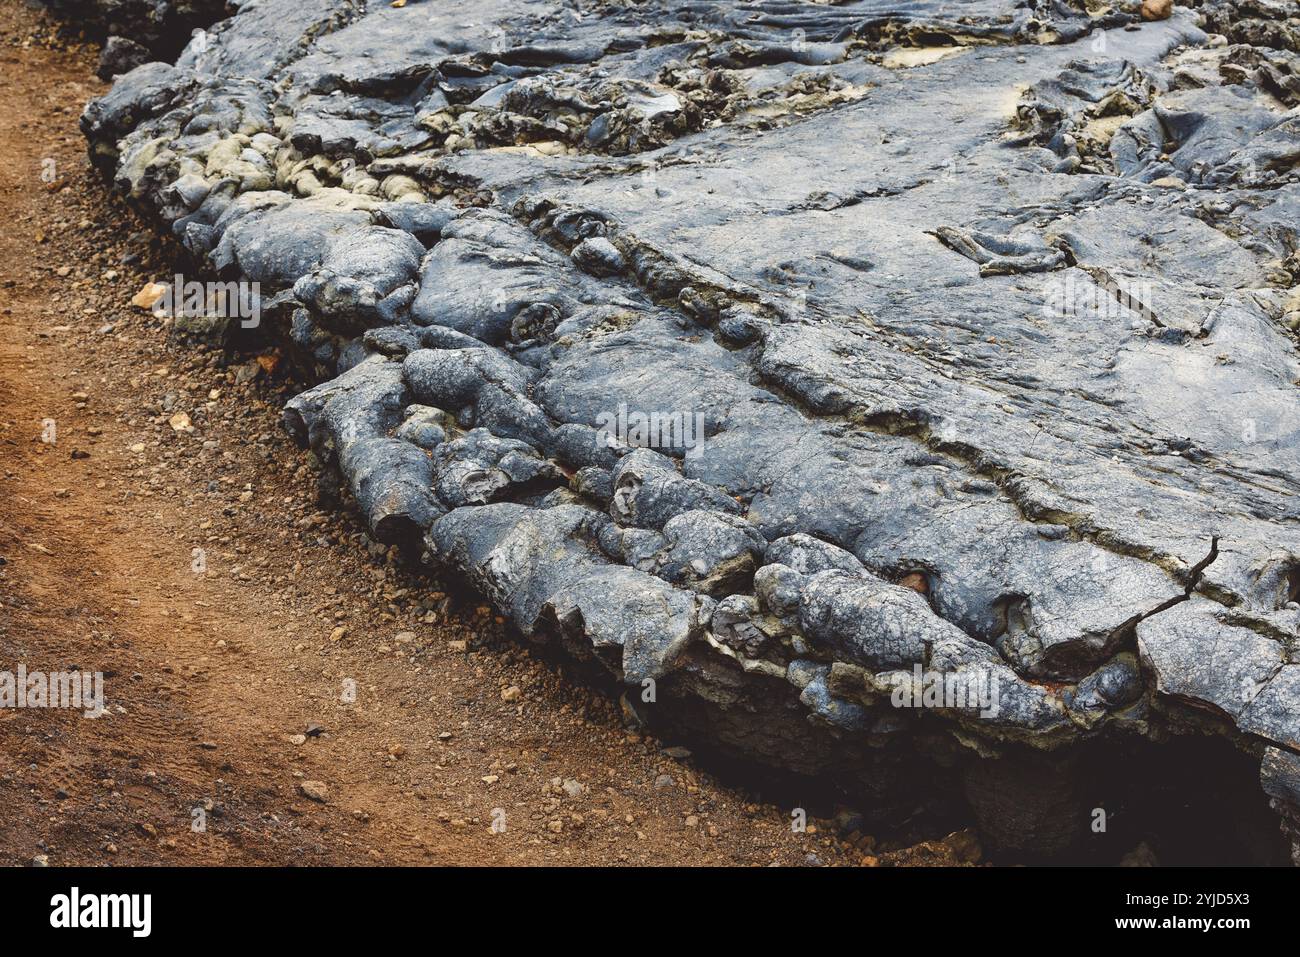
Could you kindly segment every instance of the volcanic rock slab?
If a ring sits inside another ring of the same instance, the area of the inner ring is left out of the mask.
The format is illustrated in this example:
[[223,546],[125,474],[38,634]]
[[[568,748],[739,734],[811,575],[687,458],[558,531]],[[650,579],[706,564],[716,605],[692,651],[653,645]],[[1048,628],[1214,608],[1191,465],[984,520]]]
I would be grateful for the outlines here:
[[[178,57],[134,68],[82,116],[92,156],[119,189],[156,214],[208,273],[262,284],[265,318],[316,384],[287,405],[285,423],[342,477],[381,542],[416,542],[487,595],[520,629],[607,665],[642,716],[793,771],[837,777],[892,815],[985,759],[1060,762],[1086,743],[1222,734],[1264,762],[1262,782],[1294,838],[1300,737],[1300,353],[1300,23],[1293,4],[1263,0],[1208,1],[1147,23],[1134,4],[1053,0],[618,3],[542,0],[250,0]],[[1078,821],[1030,831],[1071,836],[1087,823]]]

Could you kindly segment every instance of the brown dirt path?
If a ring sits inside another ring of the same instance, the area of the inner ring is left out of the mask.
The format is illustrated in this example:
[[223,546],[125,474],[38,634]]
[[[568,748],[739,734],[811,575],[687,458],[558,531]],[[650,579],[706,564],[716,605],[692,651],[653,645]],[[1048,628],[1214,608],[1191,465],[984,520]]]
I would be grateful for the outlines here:
[[[856,846],[833,840],[826,821],[804,834],[791,834],[788,809],[757,803],[621,725],[615,706],[503,638],[498,620],[402,569],[351,521],[320,504],[308,459],[281,433],[277,414],[288,384],[258,364],[170,345],[158,320],[128,304],[137,288],[174,271],[163,249],[90,172],[76,123],[82,104],[104,87],[93,79],[93,48],[60,40],[43,16],[12,0],[0,6],[0,471],[0,669],[104,671],[110,713],[95,720],[67,710],[0,710],[0,864],[50,863],[309,864],[785,864],[908,860],[863,838]],[[304,780],[328,786],[324,803],[303,796]],[[177,411],[191,417],[193,432],[172,428]],[[42,442],[45,420],[54,420],[56,442]],[[193,570],[195,548],[203,548],[206,570]]]

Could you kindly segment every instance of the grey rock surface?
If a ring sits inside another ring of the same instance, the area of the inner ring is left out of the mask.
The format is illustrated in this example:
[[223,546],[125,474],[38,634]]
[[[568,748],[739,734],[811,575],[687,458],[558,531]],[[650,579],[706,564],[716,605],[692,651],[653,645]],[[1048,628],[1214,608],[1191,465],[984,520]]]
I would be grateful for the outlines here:
[[[1145,23],[1131,4],[1061,0],[633,3],[469,0],[258,0],[212,27],[173,64],[149,63],[123,76],[82,118],[93,158],[210,270],[284,295],[280,333],[320,383],[289,403],[285,422],[343,477],[380,539],[416,541],[483,592],[525,633],[553,633],[636,688],[665,683],[660,710],[724,747],[802,771],[845,775],[887,802],[926,785],[909,761],[938,754],[945,766],[1134,735],[1222,734],[1262,757],[1273,801],[1291,801],[1300,736],[1300,352],[1300,21],[1293,3],[1206,0]],[[917,707],[929,675],[951,694]],[[998,707],[971,706],[990,687]]]
[[96,72],[100,79],[107,81],[118,75],[126,73],[138,66],[150,61],[152,57],[149,50],[140,43],[120,36],[109,36],[103,45]]

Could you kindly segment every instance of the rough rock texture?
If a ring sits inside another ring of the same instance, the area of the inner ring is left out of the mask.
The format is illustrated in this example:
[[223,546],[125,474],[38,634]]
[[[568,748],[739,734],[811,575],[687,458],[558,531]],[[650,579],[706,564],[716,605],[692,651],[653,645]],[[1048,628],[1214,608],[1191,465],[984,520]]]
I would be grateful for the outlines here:
[[[254,6],[255,1],[223,0],[41,0],[51,11],[95,36],[108,38],[110,46],[119,47],[109,59],[110,64],[121,57],[123,44],[127,43],[160,56],[173,58],[190,42],[204,43],[203,28],[238,8]],[[116,71],[103,72],[103,79],[109,79]]]
[[[1040,754],[1133,735],[1223,734],[1263,760],[1261,781],[1295,840],[1300,749],[1300,397],[1300,18],[1281,0],[1210,0],[1147,22],[1134,4],[1076,0],[617,3],[534,0],[261,0],[244,4],[177,60],[135,68],[82,117],[93,158],[215,275],[262,282],[268,322],[318,384],[288,404],[285,422],[344,478],[380,540],[417,542],[480,589],[526,634],[556,636],[627,682],[634,709],[732,750],[803,772],[838,776],[891,814],[947,776],[963,777],[974,808],[997,808],[986,761],[1020,782]],[[901,708],[934,672],[958,689],[997,688],[995,709],[964,698]],[[1062,785],[1028,832],[1044,847],[1073,839]]]
[[150,61],[152,57],[148,49],[135,41],[118,36],[107,37],[102,49],[97,69],[99,78],[107,81],[118,75],[126,73],[138,66]]

